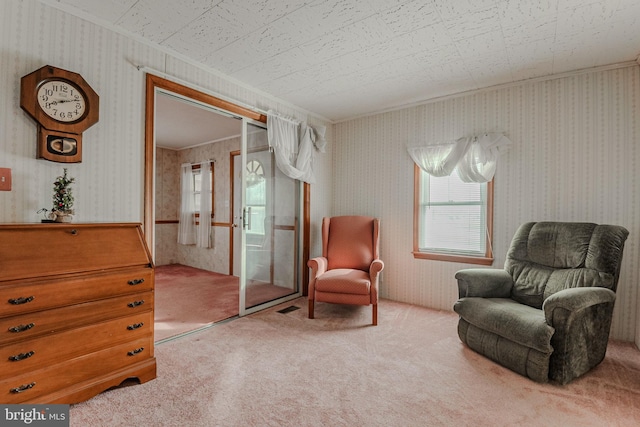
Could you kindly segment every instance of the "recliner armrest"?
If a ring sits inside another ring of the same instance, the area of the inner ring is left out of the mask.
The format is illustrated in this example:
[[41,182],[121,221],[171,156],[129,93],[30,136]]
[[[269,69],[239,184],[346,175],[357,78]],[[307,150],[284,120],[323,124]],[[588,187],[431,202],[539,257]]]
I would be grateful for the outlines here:
[[458,280],[459,298],[470,297],[499,298],[506,298],[510,297],[513,284],[513,280],[510,274],[506,270],[492,269],[483,269],[478,268],[474,269],[466,269],[458,271],[454,277]]
[[[614,303],[617,295],[609,289],[601,287],[580,287],[561,290],[545,299],[542,308],[544,312],[546,321],[549,325],[554,327],[554,320],[561,318],[567,318],[566,313],[576,313],[587,308],[600,304]],[[554,311],[561,308],[564,312],[563,315],[554,317]]]

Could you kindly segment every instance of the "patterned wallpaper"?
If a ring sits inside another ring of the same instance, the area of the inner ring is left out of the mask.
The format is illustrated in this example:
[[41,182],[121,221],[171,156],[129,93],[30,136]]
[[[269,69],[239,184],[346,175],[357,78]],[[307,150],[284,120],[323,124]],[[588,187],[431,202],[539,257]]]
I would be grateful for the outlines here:
[[[179,151],[156,147],[155,189],[155,213],[157,221],[175,221],[179,220],[180,196],[180,167],[181,163],[178,158]],[[156,266],[178,263],[177,237],[178,231],[178,224],[162,224],[155,224],[155,262]]]
[[161,66],[164,62],[162,54],[109,31],[33,1],[12,0],[0,2],[0,14],[2,21],[0,28],[0,124],[0,164],[13,170],[13,191],[0,193],[0,222],[31,222],[40,220],[35,212],[42,207],[51,208],[52,182],[62,172],[63,164],[36,159],[36,124],[19,108],[20,78],[45,65],[51,65],[80,73],[100,96],[100,115],[98,123],[83,133],[83,163],[67,165],[70,175],[76,178],[74,188],[76,221],[140,221],[142,217],[143,149],[144,121],[144,77],[129,61]]
[[542,220],[585,221],[623,225],[631,232],[625,250],[612,330],[612,337],[640,343],[639,290],[640,192],[640,66],[630,66],[623,68],[575,75],[496,89],[335,124],[334,173],[334,214],[370,214],[381,218],[381,256],[386,265],[381,286],[381,296],[450,311],[458,295],[454,272],[471,265],[414,259],[412,255],[413,164],[405,149],[406,144],[415,140],[439,141],[487,131],[504,132],[513,142],[512,148],[499,161],[495,183],[494,246],[496,259],[493,267],[502,267],[511,238],[521,222]]
[[[210,159],[214,160],[214,171],[215,199],[214,222],[230,223],[230,152],[240,150],[240,138],[236,137],[214,143],[178,151],[156,148],[156,220],[179,220],[180,192],[180,164],[185,163],[197,163]],[[206,249],[176,244],[178,224],[156,224],[156,265],[178,263],[225,274],[229,273],[230,250],[229,245],[229,227],[217,226],[212,228],[213,248]]]
[[[47,64],[80,73],[100,96],[100,121],[84,133],[83,163],[68,165],[70,175],[77,179],[73,188],[76,200],[76,221],[126,221],[139,222],[143,220],[144,122],[145,74],[137,69],[135,65],[147,66],[167,73],[201,88],[218,93],[230,99],[266,110],[271,108],[309,123],[328,125],[327,138],[330,146],[333,140],[331,126],[293,106],[214,74],[149,45],[33,0],[3,0],[0,4],[0,109],[0,167],[12,168],[13,188],[11,192],[0,192],[0,222],[37,222],[41,218],[35,213],[42,207],[50,207],[54,179],[62,173],[63,164],[36,159],[36,125],[19,107],[21,77]],[[318,229],[322,216],[330,212],[331,188],[329,184],[331,166],[329,153],[317,165],[320,174],[326,177],[322,185],[312,191],[312,222]],[[314,240],[312,245],[317,248],[321,244]]]

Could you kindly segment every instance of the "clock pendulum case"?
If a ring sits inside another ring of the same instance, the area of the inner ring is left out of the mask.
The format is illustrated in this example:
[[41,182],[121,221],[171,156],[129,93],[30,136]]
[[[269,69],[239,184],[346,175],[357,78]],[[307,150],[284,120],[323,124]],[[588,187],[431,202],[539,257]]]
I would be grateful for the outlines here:
[[38,127],[37,158],[43,158],[52,161],[66,163],[76,163],[82,161],[82,133],[97,122],[99,118],[99,96],[79,74],[47,65],[21,78],[21,90],[20,105],[23,110],[36,121]]

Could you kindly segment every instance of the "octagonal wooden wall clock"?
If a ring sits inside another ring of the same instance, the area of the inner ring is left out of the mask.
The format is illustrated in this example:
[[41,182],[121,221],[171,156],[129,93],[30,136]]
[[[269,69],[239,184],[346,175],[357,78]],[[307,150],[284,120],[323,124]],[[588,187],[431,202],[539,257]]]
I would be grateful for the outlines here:
[[76,163],[82,161],[82,133],[97,122],[99,118],[99,96],[79,74],[47,65],[21,78],[21,90],[20,105],[23,110],[36,121],[38,126],[37,149],[37,157],[52,161],[66,163]]

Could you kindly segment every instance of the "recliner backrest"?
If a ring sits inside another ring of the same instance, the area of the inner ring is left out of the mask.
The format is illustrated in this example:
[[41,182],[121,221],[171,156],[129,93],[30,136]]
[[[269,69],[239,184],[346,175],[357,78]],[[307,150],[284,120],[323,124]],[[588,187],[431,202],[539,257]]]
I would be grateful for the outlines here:
[[522,224],[514,236],[505,263],[505,268],[515,280],[511,296],[514,300],[540,309],[545,298],[561,290],[576,287],[599,286],[616,291],[624,244],[629,232],[624,227],[586,223],[533,222]]

